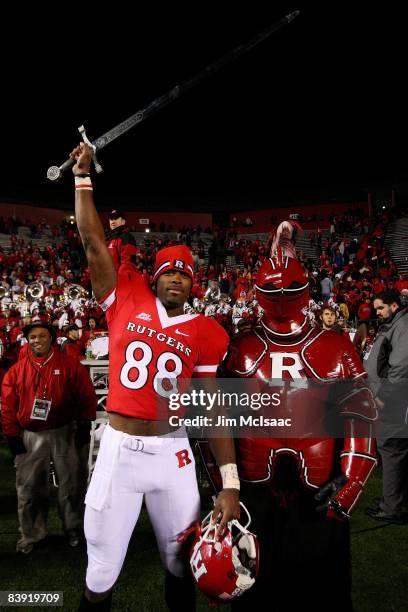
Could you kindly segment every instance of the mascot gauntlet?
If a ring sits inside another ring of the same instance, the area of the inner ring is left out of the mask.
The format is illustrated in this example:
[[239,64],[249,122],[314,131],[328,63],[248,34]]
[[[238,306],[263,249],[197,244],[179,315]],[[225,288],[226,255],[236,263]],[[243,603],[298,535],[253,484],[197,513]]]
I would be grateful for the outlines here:
[[319,512],[326,510],[328,518],[333,518],[342,519],[349,518],[352,511],[363,490],[364,486],[376,464],[375,447],[375,441],[371,438],[346,438],[343,452],[341,454],[341,463],[342,473],[331,480],[320,488],[316,494],[314,499],[320,503],[316,508]]

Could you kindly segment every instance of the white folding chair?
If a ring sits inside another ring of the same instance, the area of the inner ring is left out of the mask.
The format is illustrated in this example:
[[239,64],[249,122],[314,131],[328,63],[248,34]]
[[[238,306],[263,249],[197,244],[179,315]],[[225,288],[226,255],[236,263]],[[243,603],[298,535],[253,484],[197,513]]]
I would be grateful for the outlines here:
[[108,416],[106,412],[102,411],[96,411],[96,419],[91,423],[90,442],[89,448],[88,467],[88,486],[90,481],[95,464],[99,449],[99,444],[104,430],[108,422]]

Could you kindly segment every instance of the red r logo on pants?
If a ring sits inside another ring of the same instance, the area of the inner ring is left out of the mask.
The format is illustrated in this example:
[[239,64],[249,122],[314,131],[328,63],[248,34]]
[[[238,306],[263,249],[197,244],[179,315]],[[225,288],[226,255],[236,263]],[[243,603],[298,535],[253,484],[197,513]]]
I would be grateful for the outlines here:
[[181,468],[191,463],[191,460],[188,455],[188,451],[187,449],[183,449],[183,450],[176,452],[175,455],[177,456],[179,463],[178,467]]

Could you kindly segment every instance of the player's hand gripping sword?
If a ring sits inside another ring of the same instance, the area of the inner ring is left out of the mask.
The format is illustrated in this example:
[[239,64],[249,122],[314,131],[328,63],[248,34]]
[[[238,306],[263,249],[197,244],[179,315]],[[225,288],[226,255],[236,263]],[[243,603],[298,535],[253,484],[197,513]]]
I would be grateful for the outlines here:
[[[245,43],[238,46],[210,65],[192,78],[174,87],[169,91],[154,100],[144,108],[131,116],[92,142],[87,138],[84,126],[78,128],[84,141],[93,148],[93,160],[95,168],[98,173],[102,172],[102,168],[96,159],[96,153],[116,139],[180,96],[184,93],[238,58],[266,39],[272,34],[295,19],[300,11],[295,11],[286,15]],[[47,172],[47,178],[53,181],[59,179],[64,172],[75,164],[75,160],[69,159],[59,166],[51,166]]]

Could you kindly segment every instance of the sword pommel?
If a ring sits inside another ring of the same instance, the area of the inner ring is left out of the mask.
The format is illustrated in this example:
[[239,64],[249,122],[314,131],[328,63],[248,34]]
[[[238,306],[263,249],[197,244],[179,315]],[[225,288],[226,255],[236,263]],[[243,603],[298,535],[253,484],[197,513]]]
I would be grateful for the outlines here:
[[71,159],[67,159],[61,166],[51,166],[47,171],[47,178],[52,181],[56,181],[60,179],[63,173],[70,168],[74,167],[75,161]]
[[59,179],[61,175],[61,172],[58,166],[52,166],[48,168],[47,173],[47,178],[52,181],[55,181]]

